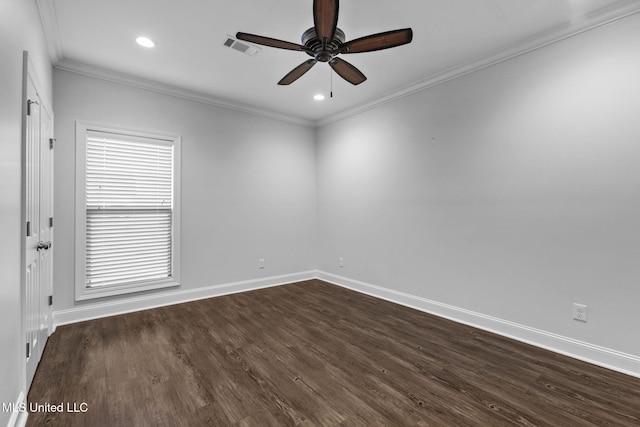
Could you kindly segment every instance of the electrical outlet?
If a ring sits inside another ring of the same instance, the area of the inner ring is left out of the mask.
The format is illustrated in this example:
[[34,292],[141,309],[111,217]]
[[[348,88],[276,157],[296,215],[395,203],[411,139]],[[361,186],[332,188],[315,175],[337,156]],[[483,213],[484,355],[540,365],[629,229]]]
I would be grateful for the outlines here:
[[582,304],[574,303],[573,306],[573,319],[576,320],[584,322],[588,321],[587,320],[587,306]]
[[258,268],[260,269],[264,269],[265,267],[265,260],[263,259],[259,259],[258,264]]
[[344,258],[340,257],[339,259],[338,257],[338,266],[340,267],[344,267]]

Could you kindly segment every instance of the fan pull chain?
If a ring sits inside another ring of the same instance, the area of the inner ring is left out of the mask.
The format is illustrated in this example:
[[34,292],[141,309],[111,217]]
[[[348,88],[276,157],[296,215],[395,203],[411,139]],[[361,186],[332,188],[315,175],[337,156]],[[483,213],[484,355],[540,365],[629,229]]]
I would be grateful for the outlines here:
[[330,68],[329,67],[330,73],[330,98],[333,98],[333,70]]

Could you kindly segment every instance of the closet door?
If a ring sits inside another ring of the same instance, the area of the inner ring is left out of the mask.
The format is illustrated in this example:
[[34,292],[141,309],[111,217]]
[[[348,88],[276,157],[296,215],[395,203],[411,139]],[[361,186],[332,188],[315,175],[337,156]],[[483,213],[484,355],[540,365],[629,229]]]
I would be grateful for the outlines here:
[[51,306],[53,227],[53,153],[53,118],[51,113],[43,103],[36,86],[35,80],[29,70],[28,59],[25,53],[25,82],[23,150],[24,235],[23,316],[23,328],[25,335],[25,345],[27,388],[30,386],[42,354],[51,325],[52,317]]

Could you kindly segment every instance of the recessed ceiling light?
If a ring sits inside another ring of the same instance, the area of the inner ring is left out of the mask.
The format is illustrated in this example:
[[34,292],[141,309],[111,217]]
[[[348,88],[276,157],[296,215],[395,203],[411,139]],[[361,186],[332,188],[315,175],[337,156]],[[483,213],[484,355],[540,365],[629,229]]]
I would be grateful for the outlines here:
[[144,47],[149,48],[155,47],[155,42],[147,37],[142,36],[136,38],[136,42],[140,45]]
[[325,99],[325,96],[321,94],[318,94],[314,96],[314,100],[319,101],[321,101]]

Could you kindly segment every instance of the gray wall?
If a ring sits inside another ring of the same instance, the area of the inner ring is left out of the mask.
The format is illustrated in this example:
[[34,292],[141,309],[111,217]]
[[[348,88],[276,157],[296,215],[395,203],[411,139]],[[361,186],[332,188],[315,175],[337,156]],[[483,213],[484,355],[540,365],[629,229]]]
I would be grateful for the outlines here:
[[[21,243],[21,147],[23,50],[29,51],[44,96],[51,102],[51,66],[35,1],[31,0],[3,0],[0,9],[0,268],[2,275],[0,286],[0,368],[0,402],[16,402],[24,386],[24,340],[21,333],[21,308],[20,285]],[[6,425],[12,413],[0,412],[0,425]]]
[[[318,262],[320,270],[635,355],[640,356],[637,304],[640,299],[640,125],[640,16],[636,15],[332,124],[318,130]],[[589,321],[585,324],[570,319],[572,302],[588,304]],[[337,267],[338,256],[346,259],[344,268]]]
[[[74,303],[74,216],[75,120],[129,128],[182,135],[182,239],[181,286],[183,290],[312,270],[315,266],[315,131],[311,128],[208,105],[60,70],[54,70],[54,109],[56,113],[55,196],[56,260],[54,276],[55,311],[101,303],[104,299]],[[266,269],[257,269],[259,257],[266,259]]]
[[[640,247],[640,126],[636,118],[640,107],[640,17],[634,16],[316,130],[206,105],[59,70],[54,72],[54,111],[56,115],[56,244],[54,281],[57,310],[96,304],[102,300],[74,303],[74,122],[78,120],[183,135],[182,288],[187,289],[309,270],[315,268],[639,356],[640,342],[635,335],[635,303],[640,300],[638,255]],[[4,0],[0,17],[0,217],[3,284],[0,288],[0,324],[5,325],[0,335],[0,402],[15,402],[22,388],[22,340],[20,334],[20,151],[22,50],[29,50],[47,96],[51,100],[51,70],[34,1]],[[589,305],[589,321],[586,325],[569,319],[572,301]],[[257,258],[266,258],[267,269],[257,270]],[[345,257],[345,268],[337,268],[337,257]],[[0,425],[5,425],[10,414],[0,413]]]

